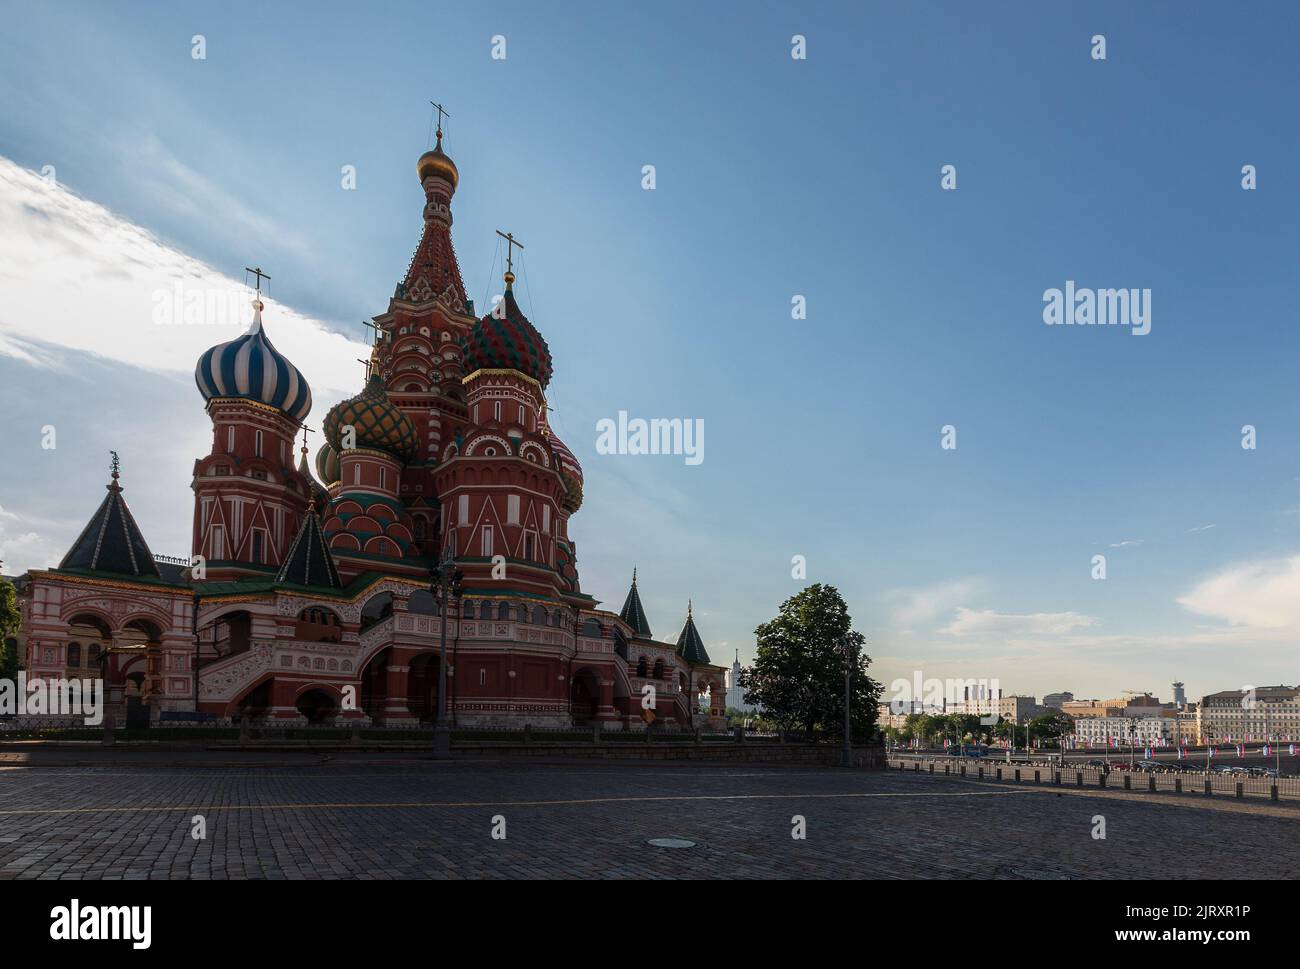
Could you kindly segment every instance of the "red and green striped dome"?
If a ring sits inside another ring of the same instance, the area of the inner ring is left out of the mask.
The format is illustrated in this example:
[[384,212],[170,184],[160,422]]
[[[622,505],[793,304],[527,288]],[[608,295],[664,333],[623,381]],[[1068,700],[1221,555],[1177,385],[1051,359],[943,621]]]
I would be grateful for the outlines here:
[[513,369],[534,379],[545,388],[552,376],[552,360],[546,341],[519,308],[508,280],[502,304],[475,324],[463,344],[465,370],[470,373],[480,369]]

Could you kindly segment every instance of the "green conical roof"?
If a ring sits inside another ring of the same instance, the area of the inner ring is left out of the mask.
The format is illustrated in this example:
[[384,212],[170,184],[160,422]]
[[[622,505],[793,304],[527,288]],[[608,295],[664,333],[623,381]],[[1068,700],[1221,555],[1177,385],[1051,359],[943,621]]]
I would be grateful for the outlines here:
[[693,620],[693,607],[688,603],[688,614],[686,622],[678,639],[676,652],[692,665],[709,665],[711,661]]
[[107,495],[74,544],[59,565],[59,569],[77,569],[123,575],[161,577],[158,567],[139,528],[124,501],[118,479],[118,472],[114,469]]
[[632,584],[624,604],[620,612],[620,618],[632,627],[636,636],[643,638],[653,638],[637,589],[636,570],[634,569]]
[[323,588],[342,588],[342,583],[321,528],[319,517],[310,507],[276,578],[276,582]]

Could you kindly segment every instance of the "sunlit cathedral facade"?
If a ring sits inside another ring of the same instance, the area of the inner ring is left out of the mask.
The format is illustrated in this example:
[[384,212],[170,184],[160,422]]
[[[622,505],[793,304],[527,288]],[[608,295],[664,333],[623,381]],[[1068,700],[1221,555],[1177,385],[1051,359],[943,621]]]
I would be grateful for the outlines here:
[[721,726],[725,712],[725,670],[711,663],[690,609],[675,643],[653,638],[634,577],[622,609],[614,614],[582,591],[569,523],[583,503],[583,468],[548,424],[546,391],[553,374],[548,344],[517,304],[509,271],[502,301],[480,317],[467,295],[451,240],[451,201],[460,177],[438,134],[437,144],[417,161],[424,202],[421,242],[384,312],[373,318],[374,339],[365,386],[327,411],[314,461],[297,441],[312,403],[308,380],[271,342],[259,297],[249,331],[202,354],[195,377],[212,430],[210,451],[194,461],[192,555],[187,562],[154,557],[128,505],[116,463],[103,501],[58,567],[30,573],[20,582],[27,675],[103,677],[113,717],[136,723],[204,719],[409,725],[433,721],[438,706],[439,653],[444,621],[429,587],[433,568],[450,555],[464,579],[446,620],[447,717],[455,728],[565,727],[597,723],[607,729]]

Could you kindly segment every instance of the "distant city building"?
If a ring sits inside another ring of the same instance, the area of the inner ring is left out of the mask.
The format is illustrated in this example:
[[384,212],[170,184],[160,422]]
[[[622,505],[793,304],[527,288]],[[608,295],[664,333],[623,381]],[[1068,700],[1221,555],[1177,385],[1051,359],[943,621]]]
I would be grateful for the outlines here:
[[1178,725],[1174,717],[1157,715],[1133,717],[1096,716],[1079,719],[1075,724],[1075,738],[1080,745],[1094,747],[1111,745],[1117,739],[1121,746],[1127,746],[1131,743],[1137,746],[1172,744],[1176,738]]
[[1003,696],[999,692],[999,696],[965,700],[949,705],[948,713],[984,716],[995,715],[1007,720],[1024,721],[1048,712],[1048,708],[1037,703],[1034,697],[1017,695]]
[[908,716],[920,714],[935,716],[943,715],[945,711],[941,708],[927,705],[920,700],[900,700],[895,704],[888,702],[878,703],[878,711],[877,724],[879,728],[892,727],[896,729],[903,727]]
[[1180,709],[1186,707],[1185,684],[1179,680],[1172,683],[1173,695],[1173,702]]
[[1098,700],[1071,700],[1063,703],[1060,708],[1062,712],[1076,719],[1101,717],[1109,715],[1118,716],[1121,712],[1119,708],[1112,708],[1108,709]]
[[1062,692],[1044,695],[1042,702],[1042,706],[1063,710],[1063,704],[1074,700],[1074,695],[1069,692]]
[[1289,742],[1300,737],[1300,688],[1279,685],[1257,687],[1253,691],[1231,690],[1202,697],[1199,713],[1201,738],[1208,742],[1231,742],[1260,741],[1270,738]]
[[1130,707],[1144,707],[1157,708],[1161,706],[1161,700],[1149,693],[1141,693],[1131,692],[1124,696],[1100,701],[1104,706],[1124,710]]
[[740,684],[741,667],[737,648],[734,661],[729,673],[726,697],[726,704],[728,708],[732,708],[747,713],[757,712],[758,706],[744,703],[744,690]]

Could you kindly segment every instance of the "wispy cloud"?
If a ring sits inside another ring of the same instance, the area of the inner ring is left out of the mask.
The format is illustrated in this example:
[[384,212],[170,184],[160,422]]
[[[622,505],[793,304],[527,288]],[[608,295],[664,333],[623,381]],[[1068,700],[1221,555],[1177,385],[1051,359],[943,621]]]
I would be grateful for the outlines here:
[[1023,614],[1001,613],[991,610],[975,610],[962,607],[958,609],[956,618],[940,632],[953,636],[973,636],[993,634],[1005,636],[1019,635],[1024,636],[1065,634],[1076,628],[1096,625],[1099,620],[1093,617],[1074,612],[1038,613]]
[[902,629],[908,629],[915,625],[932,621],[948,615],[961,604],[968,602],[981,591],[984,582],[974,577],[944,581],[918,588],[904,588],[888,591],[883,598],[891,605],[890,616],[893,624]]
[[1190,611],[1256,630],[1280,629],[1300,626],[1300,555],[1279,559],[1250,561],[1229,566],[1202,580],[1176,601]]

